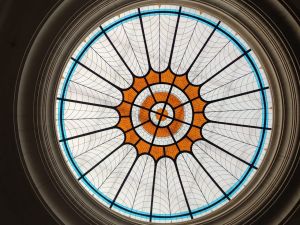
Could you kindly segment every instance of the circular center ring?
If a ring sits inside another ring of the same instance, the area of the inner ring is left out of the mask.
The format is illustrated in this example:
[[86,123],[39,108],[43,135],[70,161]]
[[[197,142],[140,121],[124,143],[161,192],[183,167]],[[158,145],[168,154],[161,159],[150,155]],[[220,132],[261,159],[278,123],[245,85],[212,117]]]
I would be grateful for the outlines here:
[[[182,121],[184,121],[184,108],[180,107],[174,110],[174,108],[182,104],[178,97],[173,94],[168,94],[167,90],[160,92],[154,92],[154,96],[150,95],[142,102],[142,107],[151,110],[141,109],[139,112],[139,119],[142,124],[143,129],[152,136],[163,137],[170,137],[170,133],[175,134],[179,130],[182,125]],[[153,123],[144,123],[149,120]],[[156,103],[157,99],[161,102]],[[164,110],[164,112],[161,111]]]
[[150,114],[150,118],[154,125],[161,127],[165,127],[171,124],[173,120],[174,115],[174,111],[172,107],[167,103],[160,102],[160,103],[155,104],[151,109]]

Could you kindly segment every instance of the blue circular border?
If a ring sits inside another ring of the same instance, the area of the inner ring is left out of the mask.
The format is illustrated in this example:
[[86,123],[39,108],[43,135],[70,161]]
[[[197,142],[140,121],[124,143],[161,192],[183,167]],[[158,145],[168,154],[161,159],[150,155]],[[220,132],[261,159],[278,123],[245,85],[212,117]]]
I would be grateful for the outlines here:
[[[265,142],[268,123],[268,104],[264,87],[264,83],[259,70],[254,60],[250,54],[246,54],[244,57],[254,72],[258,86],[263,91],[259,91],[263,109],[262,118],[263,129],[261,130],[259,144],[257,147],[256,151],[252,158],[251,165],[255,166],[260,156]],[[66,133],[63,121],[64,119],[64,101],[60,100],[60,104],[58,104],[58,122],[60,139],[63,140],[62,146],[63,150],[76,174],[80,177],[83,173],[78,166],[74,159],[66,138]],[[160,14],[178,16],[179,12],[173,9],[158,9],[156,10],[147,10],[130,14],[113,22],[114,23],[108,25],[103,28],[104,32],[107,32],[115,28],[123,23],[134,19],[138,19],[141,14],[142,17]],[[226,193],[229,197],[235,194],[246,181],[247,179],[253,171],[253,167],[249,166],[240,178]],[[193,216],[201,214],[210,210],[227,201],[226,196],[221,196],[213,201],[209,204],[193,210],[192,211]],[[181,213],[169,214],[152,214],[152,220],[172,220],[177,219],[190,218],[189,212],[179,212]],[[132,209],[115,202],[113,207],[129,215],[134,215],[146,219],[150,219],[150,213],[147,213]],[[238,40],[227,30],[221,26],[218,26],[216,31],[224,35],[243,53],[247,50],[243,44]],[[85,176],[82,179],[83,184],[93,193],[103,200],[107,204],[111,204],[112,200],[99,191]],[[180,16],[190,18],[214,28],[216,27],[217,23],[198,15],[184,11],[180,12]],[[79,52],[75,58],[77,62],[81,59],[93,43],[99,39],[104,33],[100,29],[84,46]],[[67,74],[68,74],[63,84],[60,98],[63,99],[66,95],[69,83],[77,67],[78,63],[74,61],[71,66]]]

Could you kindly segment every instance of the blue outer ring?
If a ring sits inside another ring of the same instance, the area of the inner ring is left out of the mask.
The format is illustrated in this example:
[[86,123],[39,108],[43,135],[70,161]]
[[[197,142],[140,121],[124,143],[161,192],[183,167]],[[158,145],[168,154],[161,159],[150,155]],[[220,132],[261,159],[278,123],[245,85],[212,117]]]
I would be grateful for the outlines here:
[[[60,139],[63,140],[61,146],[71,165],[76,174],[80,177],[83,173],[74,159],[67,141],[65,141],[66,137],[66,133],[64,125],[64,101],[60,101],[58,105],[58,122]],[[261,90],[260,95],[263,110],[262,117],[263,130],[261,130],[259,144],[254,155],[252,156],[251,165],[255,166],[261,154],[265,142],[268,123],[268,102],[267,102],[265,90]],[[139,18],[139,14],[143,17],[148,16],[152,16],[158,14],[171,15],[175,16],[180,12],[173,9],[158,9],[156,10],[149,10],[141,11],[141,15],[137,12],[128,15],[103,28],[106,33],[125,22]],[[240,178],[226,193],[229,197],[235,194],[242,186],[253,171],[253,167],[249,166]],[[201,214],[210,210],[227,201],[226,196],[221,196],[205,206],[192,210],[193,217],[194,216]],[[115,202],[113,207],[118,211],[124,212],[129,215],[132,215],[146,219],[150,219],[150,213],[134,210]],[[189,212],[179,212],[181,213],[167,214],[152,214],[152,220],[174,220],[178,219],[189,218],[190,216]],[[264,83],[259,70],[254,60],[250,54],[246,54],[244,57],[254,72],[257,83],[260,89],[264,89]],[[109,204],[113,201],[98,190],[85,176],[81,180],[85,186],[102,200],[104,204],[111,205]],[[245,46],[238,40],[226,29],[219,25],[216,31],[224,35],[243,53],[246,51]],[[82,58],[92,44],[100,38],[104,34],[100,29],[85,45],[79,52],[75,58],[78,62]],[[183,11],[179,15],[190,18],[214,28],[218,24],[200,15],[198,15]],[[67,77],[63,83],[62,90],[59,97],[63,100],[66,95],[69,83],[78,64],[74,61],[69,69]]]

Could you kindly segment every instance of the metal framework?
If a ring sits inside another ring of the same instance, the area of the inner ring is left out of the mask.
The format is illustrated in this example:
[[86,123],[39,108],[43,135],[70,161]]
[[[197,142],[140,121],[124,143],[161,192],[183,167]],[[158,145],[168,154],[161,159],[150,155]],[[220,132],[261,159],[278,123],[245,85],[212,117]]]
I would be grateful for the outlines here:
[[70,59],[63,74],[58,88],[56,110],[57,132],[61,149],[70,168],[82,186],[104,205],[129,217],[145,221],[152,221],[165,223],[190,220],[206,214],[225,204],[238,194],[258,169],[267,150],[272,124],[272,101],[267,79],[255,55],[240,36],[224,23],[200,11],[180,6],[156,5],[131,10],[111,19],[95,29],[78,47]]

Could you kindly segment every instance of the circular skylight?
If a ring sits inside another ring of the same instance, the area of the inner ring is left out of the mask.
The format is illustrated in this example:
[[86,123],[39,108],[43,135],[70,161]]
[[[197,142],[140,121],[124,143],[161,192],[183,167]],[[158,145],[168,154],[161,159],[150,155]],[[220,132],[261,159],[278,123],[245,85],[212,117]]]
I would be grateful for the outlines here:
[[230,202],[248,183],[259,168],[268,146],[272,123],[272,105],[269,86],[262,67],[251,49],[238,33],[221,21],[199,10],[173,5],[154,5],[131,10],[114,17],[97,27],[80,43],[70,58],[62,75],[57,92],[56,115],[56,124],[58,141],[67,164],[81,186],[101,204],[128,217],[144,221],[167,223],[171,222],[186,221],[203,216]]

